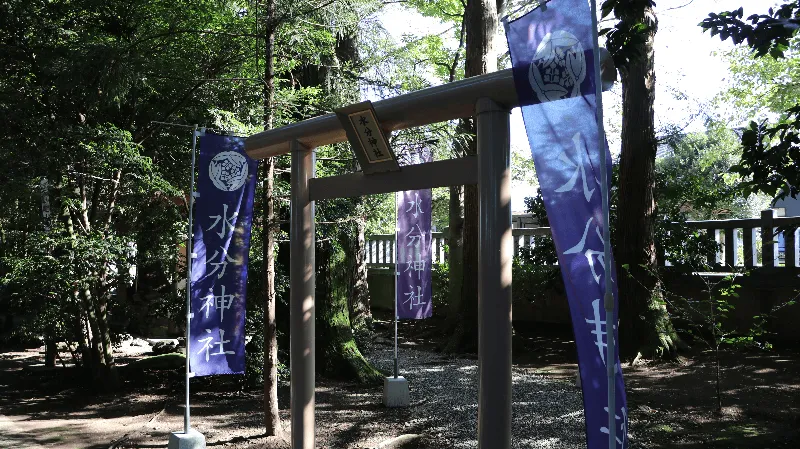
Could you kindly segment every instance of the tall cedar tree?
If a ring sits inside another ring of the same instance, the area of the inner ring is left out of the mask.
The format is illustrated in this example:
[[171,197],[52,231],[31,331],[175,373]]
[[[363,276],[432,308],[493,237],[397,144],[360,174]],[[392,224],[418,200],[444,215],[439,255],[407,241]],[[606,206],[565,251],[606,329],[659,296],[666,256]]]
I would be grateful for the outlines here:
[[654,128],[654,106],[656,75],[654,69],[654,40],[658,25],[654,10],[655,4],[650,0],[608,0],[603,5],[603,14],[607,16],[612,10],[619,21],[608,34],[607,44],[621,73],[623,96],[623,113],[615,251],[617,266],[620,307],[620,350],[623,357],[634,357],[640,353],[647,356],[674,355],[678,341],[663,299],[659,294],[659,280],[652,274],[657,267],[656,251],[654,242],[655,220],[655,163],[657,144]]
[[[262,161],[262,179],[264,183],[262,193],[264,206],[262,223],[264,264],[263,271],[265,296],[264,301],[264,335],[263,356],[264,390],[264,418],[265,432],[267,436],[283,436],[278,407],[277,382],[278,355],[277,344],[275,273],[275,234],[274,230],[275,214],[274,188],[275,158],[268,158]],[[263,25],[264,35],[263,113],[264,130],[272,129],[274,122],[275,76],[275,36],[280,23],[277,16],[275,0],[267,0],[264,9]]]
[[[457,324],[448,344],[448,351],[460,350],[475,351],[477,347],[477,313],[479,229],[479,195],[477,185],[464,185],[463,260],[463,270],[461,286],[460,312],[457,316]],[[498,11],[503,12],[506,0],[469,0],[466,5],[465,12],[466,51],[465,62],[465,77],[480,76],[497,70],[497,57],[495,45],[498,29],[499,16]],[[466,147],[466,155],[477,155],[474,120],[465,120],[461,125],[462,129],[473,134]]]

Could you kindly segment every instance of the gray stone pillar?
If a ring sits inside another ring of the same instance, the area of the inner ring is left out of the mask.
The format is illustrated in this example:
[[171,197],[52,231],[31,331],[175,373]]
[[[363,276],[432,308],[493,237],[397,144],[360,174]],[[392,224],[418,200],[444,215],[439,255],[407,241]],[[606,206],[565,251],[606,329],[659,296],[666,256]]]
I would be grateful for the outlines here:
[[315,401],[314,397],[315,381],[315,222],[314,205],[309,196],[309,180],[314,177],[315,156],[313,151],[294,141],[291,147],[291,212],[290,245],[290,342],[291,386],[291,449],[315,449]]
[[479,321],[479,342],[478,347],[479,367],[478,449],[509,449],[511,441],[512,339],[511,304],[512,249],[510,147],[510,111],[487,98],[480,98],[476,107],[480,212],[479,281],[478,311]]

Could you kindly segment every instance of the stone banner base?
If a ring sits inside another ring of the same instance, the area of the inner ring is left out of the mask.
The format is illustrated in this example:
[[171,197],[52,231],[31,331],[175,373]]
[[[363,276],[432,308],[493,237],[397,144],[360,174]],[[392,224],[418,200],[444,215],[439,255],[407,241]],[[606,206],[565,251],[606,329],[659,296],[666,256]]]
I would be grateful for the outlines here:
[[384,378],[383,404],[387,407],[407,407],[410,402],[409,388],[407,380],[401,376],[396,377],[398,378],[390,377]]
[[172,432],[169,438],[168,449],[206,449],[206,443],[205,438],[201,433],[194,429],[189,429],[189,433],[179,432]]

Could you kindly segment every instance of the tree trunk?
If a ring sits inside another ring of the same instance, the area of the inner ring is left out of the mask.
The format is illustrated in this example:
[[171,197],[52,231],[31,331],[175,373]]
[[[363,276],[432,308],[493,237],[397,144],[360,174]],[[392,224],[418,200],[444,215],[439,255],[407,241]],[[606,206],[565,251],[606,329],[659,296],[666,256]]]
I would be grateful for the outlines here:
[[[80,355],[80,362],[83,367],[87,366],[90,362],[91,356],[89,349],[90,341],[90,337],[88,328],[85,324],[85,316],[79,290],[76,285],[72,290],[72,295],[71,300],[73,309],[76,313],[69,325],[77,341],[77,348]],[[60,182],[56,185],[55,192],[56,204],[60,204],[59,215],[58,219],[63,222],[70,244],[57,247],[55,253],[57,258],[62,253],[66,254],[74,251],[73,245],[75,237],[75,231],[68,205],[61,196],[63,186]]]
[[[459,321],[446,347],[447,351],[474,351],[477,347],[477,311],[479,230],[479,195],[477,185],[465,185],[464,190],[463,262],[460,313],[454,318]],[[466,5],[465,16],[466,44],[465,77],[479,76],[497,70],[497,59],[494,47],[494,38],[497,34],[498,16],[498,7],[502,8],[504,2],[493,0],[469,0]],[[477,149],[474,137],[469,140],[466,150],[467,155],[477,155]],[[474,136],[474,123],[466,120],[462,126]]]
[[45,366],[50,368],[55,367],[55,364],[57,356],[57,343],[53,338],[49,338],[45,340]]
[[358,330],[371,329],[372,323],[372,319],[368,286],[368,272],[366,262],[366,242],[365,238],[366,226],[366,219],[360,218],[355,221],[355,228],[356,232],[355,239],[350,239],[349,251],[352,258],[352,266],[349,298],[349,317],[352,328]]
[[[42,200],[42,218],[43,228],[46,233],[49,233],[51,228],[50,223],[50,198],[47,178],[45,177],[41,180],[40,184]],[[47,338],[45,341],[45,367],[55,367],[55,364],[58,353],[57,352],[57,341],[52,338]],[[11,325],[10,321],[14,319],[11,315],[6,315],[6,327],[10,329]],[[5,241],[1,227],[0,229],[0,242]],[[0,252],[0,259],[4,255]]]
[[[86,377],[96,391],[105,392],[110,392],[120,388],[120,380],[114,362],[110,335],[105,304],[93,295],[90,284],[77,285],[73,290],[73,297],[76,307],[76,327],[81,336],[78,343],[80,349],[83,368],[86,373]],[[66,198],[61,198],[61,219],[64,223],[72,246],[63,249],[69,252],[75,251],[74,243],[78,237],[72,212]],[[87,234],[90,230],[90,226],[84,185],[80,184],[74,191],[81,199],[81,209],[75,214],[78,218],[82,229]],[[99,274],[95,272],[93,278],[100,278]],[[82,270],[77,265],[75,270]]]
[[82,292],[84,306],[87,312],[89,324],[91,331],[91,359],[90,363],[83,362],[91,375],[93,389],[105,393],[115,391],[121,386],[119,376],[113,358],[110,335],[107,322],[107,316],[100,306],[100,300],[94,296],[89,288],[84,288]]
[[[264,309],[264,423],[266,436],[283,436],[279,413],[277,388],[278,384],[277,375],[278,360],[275,304],[276,300],[275,287],[275,241],[273,228],[275,215],[274,210],[274,174],[275,158],[268,158],[262,162],[264,173],[264,186],[263,190],[264,202],[263,233],[264,277],[265,294]],[[273,128],[274,116],[273,112],[274,106],[275,79],[274,62],[274,43],[277,24],[275,0],[267,0],[265,15],[264,77],[263,96],[263,110],[264,130]]]
[[350,324],[347,301],[347,259],[343,251],[329,241],[324,241],[316,244],[316,263],[317,267],[316,300],[317,313],[316,326],[316,346],[317,350],[316,359],[317,370],[326,377],[345,380],[354,380],[361,383],[377,383],[384,377],[361,354],[354,339]]
[[264,408],[265,416],[264,420],[266,435],[271,436],[282,436],[283,431],[281,425],[278,407],[277,380],[278,357],[277,344],[275,273],[275,234],[272,228],[274,221],[274,158],[269,158],[263,161],[264,180],[265,184],[263,189],[265,213],[263,222],[264,284],[265,291],[264,312],[264,365],[263,369],[264,377]]
[[620,165],[616,253],[618,268],[618,283],[620,303],[620,352],[626,358],[634,357],[640,353],[650,356],[675,353],[676,345],[676,336],[661,294],[659,280],[654,274],[657,267],[654,237],[655,204],[654,199],[655,177],[655,161],[657,145],[654,130],[654,111],[655,81],[653,44],[657,22],[652,8],[646,8],[642,17],[625,19],[650,22],[653,26],[646,41],[637,49],[641,57],[633,60],[622,72],[623,104],[622,142]]
[[[449,311],[447,312],[446,333],[451,334],[458,326],[462,304],[461,297],[461,291],[463,279],[463,228],[464,224],[463,207],[463,186],[449,186],[448,228],[447,243],[448,250],[447,254],[448,272],[448,303]],[[465,31],[466,23],[465,14],[462,14],[461,21],[459,45],[450,66],[449,79],[450,84],[455,81],[459,62],[465,43]],[[456,157],[463,157],[466,152],[459,141],[453,141],[453,152]]]
[[449,189],[449,224],[448,247],[449,284],[448,297],[449,308],[448,317],[448,325],[450,329],[456,329],[458,326],[458,316],[460,316],[462,304],[461,297],[461,290],[463,279],[463,229],[464,223],[462,203],[463,199],[463,186],[451,186]]
[[108,310],[107,301],[104,295],[92,295],[93,297],[92,301],[95,306],[95,312],[98,324],[99,336],[98,336],[101,346],[104,364],[110,366],[114,366],[113,350],[108,320]]

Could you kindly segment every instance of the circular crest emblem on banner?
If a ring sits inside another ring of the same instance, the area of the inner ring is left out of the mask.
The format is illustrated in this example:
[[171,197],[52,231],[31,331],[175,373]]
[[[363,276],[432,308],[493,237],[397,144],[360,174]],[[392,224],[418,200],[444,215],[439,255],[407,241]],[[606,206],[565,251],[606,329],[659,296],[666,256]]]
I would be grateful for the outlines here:
[[212,159],[209,165],[209,175],[215,187],[224,191],[233,191],[237,190],[243,186],[248,176],[248,164],[244,155],[234,151],[226,151],[217,154]]
[[587,72],[584,50],[579,40],[569,32],[563,30],[559,30],[547,34],[539,45],[529,68],[529,81],[540,102],[547,102],[580,96],[580,85],[584,80]]

